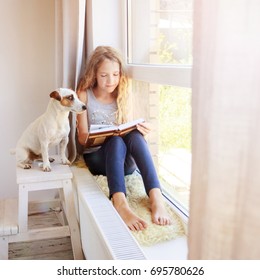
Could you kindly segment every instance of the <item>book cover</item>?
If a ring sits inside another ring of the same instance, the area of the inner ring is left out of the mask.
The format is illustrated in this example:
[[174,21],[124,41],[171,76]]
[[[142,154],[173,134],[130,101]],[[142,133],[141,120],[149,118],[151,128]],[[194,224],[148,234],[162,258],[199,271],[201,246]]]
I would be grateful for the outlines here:
[[117,126],[115,125],[92,125],[90,126],[89,135],[87,140],[85,144],[86,147],[93,147],[102,145],[107,138],[109,137],[116,136],[120,136],[122,137],[131,131],[135,129],[137,124],[144,122],[144,119],[141,118],[136,120],[125,123]]

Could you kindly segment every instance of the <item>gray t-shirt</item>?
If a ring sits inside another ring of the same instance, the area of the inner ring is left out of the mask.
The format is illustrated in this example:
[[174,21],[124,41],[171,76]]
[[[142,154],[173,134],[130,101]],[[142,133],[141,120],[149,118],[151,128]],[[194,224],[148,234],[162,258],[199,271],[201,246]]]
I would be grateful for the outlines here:
[[[88,123],[89,129],[91,124],[115,125],[116,123],[116,117],[117,105],[115,100],[114,102],[109,104],[105,104],[96,99],[95,95],[91,89],[88,89],[87,92],[87,111]],[[95,151],[99,149],[100,147],[99,145],[98,147],[94,147],[86,148],[83,153],[90,153]]]
[[107,104],[101,103],[101,102],[97,100],[92,90],[88,89],[90,90],[87,90],[88,99],[87,103],[88,121],[89,126],[92,124],[96,124],[115,125],[116,123],[116,117],[117,105],[115,100],[113,103]]

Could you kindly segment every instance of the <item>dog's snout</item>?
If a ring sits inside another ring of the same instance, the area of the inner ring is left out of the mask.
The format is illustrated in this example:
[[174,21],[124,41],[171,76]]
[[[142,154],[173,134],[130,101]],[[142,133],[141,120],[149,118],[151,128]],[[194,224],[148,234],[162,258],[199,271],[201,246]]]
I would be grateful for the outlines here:
[[86,110],[87,108],[84,104],[82,107],[82,110]]

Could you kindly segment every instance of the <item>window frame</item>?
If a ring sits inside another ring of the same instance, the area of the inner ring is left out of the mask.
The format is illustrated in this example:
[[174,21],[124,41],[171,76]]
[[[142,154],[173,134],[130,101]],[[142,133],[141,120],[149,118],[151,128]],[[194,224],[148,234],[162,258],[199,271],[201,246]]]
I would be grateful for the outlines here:
[[123,0],[122,3],[122,14],[125,14],[122,18],[123,22],[122,23],[123,28],[122,29],[124,34],[122,34],[123,42],[122,42],[124,57],[130,78],[136,80],[159,84],[164,85],[168,85],[184,87],[191,87],[192,65],[161,65],[143,64],[129,63],[128,56],[129,51],[128,46],[129,37],[128,35],[131,29],[129,22],[129,10],[131,0]]

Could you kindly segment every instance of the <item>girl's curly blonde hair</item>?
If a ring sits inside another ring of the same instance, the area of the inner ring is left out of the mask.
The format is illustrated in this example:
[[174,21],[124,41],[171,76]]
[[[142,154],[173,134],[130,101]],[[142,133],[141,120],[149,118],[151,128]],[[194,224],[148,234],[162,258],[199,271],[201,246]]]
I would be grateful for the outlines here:
[[98,46],[93,52],[89,58],[84,76],[81,79],[77,88],[77,92],[84,91],[93,88],[97,85],[96,76],[98,69],[105,59],[109,59],[110,60],[118,63],[120,71],[120,78],[119,83],[113,94],[115,94],[118,109],[117,112],[117,120],[118,124],[127,122],[127,110],[126,110],[128,94],[127,95],[128,81],[124,64],[120,54],[113,48],[109,46]]

